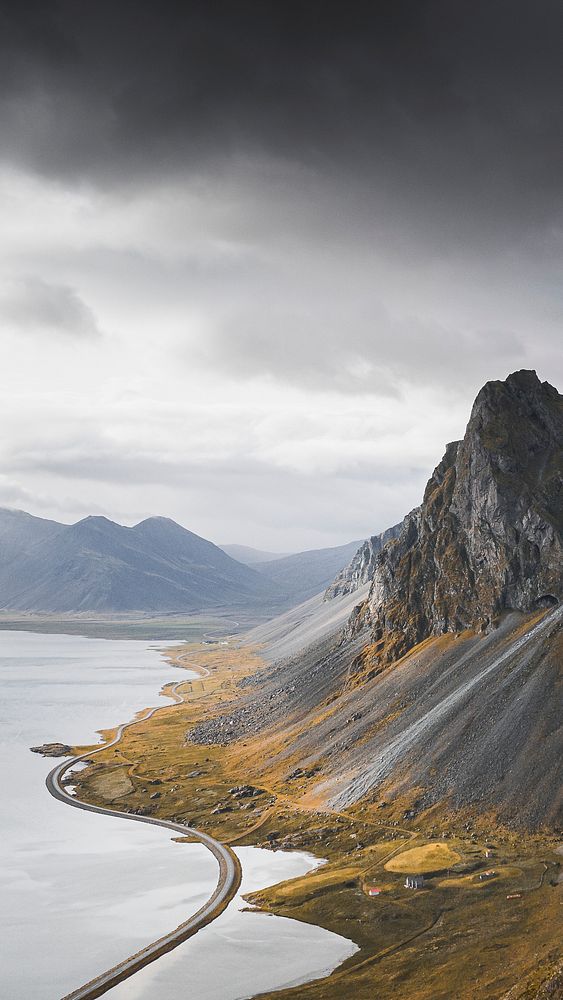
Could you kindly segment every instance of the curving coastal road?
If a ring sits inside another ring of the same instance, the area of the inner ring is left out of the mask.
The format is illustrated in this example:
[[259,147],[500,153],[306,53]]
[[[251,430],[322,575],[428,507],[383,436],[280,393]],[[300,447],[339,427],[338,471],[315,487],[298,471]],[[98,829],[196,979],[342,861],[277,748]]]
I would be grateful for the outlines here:
[[[56,799],[83,810],[163,827],[181,835],[189,835],[198,840],[208,848],[217,860],[219,868],[217,885],[212,895],[196,913],[169,933],[148,945],[122,962],[65,996],[62,1000],[91,1000],[102,995],[114,986],[190,937],[220,914],[236,894],[241,880],[240,862],[233,851],[206,833],[178,823],[87,804],[74,798],[61,783],[62,776],[78,763],[112,747],[118,743],[126,729],[146,721],[165,706],[159,706],[152,709],[142,717],[119,727],[113,740],[96,749],[72,758],[57,765],[47,776],[46,783],[48,790]],[[184,700],[177,689],[185,680],[173,685],[167,692],[178,704]]]

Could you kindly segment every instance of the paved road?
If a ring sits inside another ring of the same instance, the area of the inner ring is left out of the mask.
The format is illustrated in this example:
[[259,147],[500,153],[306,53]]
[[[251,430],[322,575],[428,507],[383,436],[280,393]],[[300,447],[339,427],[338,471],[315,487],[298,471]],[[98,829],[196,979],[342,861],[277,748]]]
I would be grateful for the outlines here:
[[[202,637],[204,640],[219,641],[226,639],[227,636],[235,636],[239,634],[231,631],[222,631],[221,633],[213,632],[205,632]],[[240,622],[233,620],[226,620],[224,627],[225,629],[230,622],[231,627],[240,627]]]
[[[230,848],[222,844],[206,833],[179,823],[134,814],[84,803],[72,796],[61,783],[62,776],[79,762],[88,759],[118,743],[126,729],[147,720],[165,706],[160,706],[151,710],[142,717],[119,727],[113,740],[96,749],[62,762],[55,767],[46,778],[47,788],[54,797],[78,809],[168,828],[176,834],[189,835],[198,840],[211,851],[218,863],[219,873],[216,887],[212,895],[198,911],[168,934],[155,941],[88,983],[66,995],[62,1000],[91,1000],[102,995],[114,986],[190,937],[220,914],[236,894],[241,880],[241,868],[237,857]],[[184,699],[177,689],[185,680],[173,685],[167,692],[176,702],[181,703]]]

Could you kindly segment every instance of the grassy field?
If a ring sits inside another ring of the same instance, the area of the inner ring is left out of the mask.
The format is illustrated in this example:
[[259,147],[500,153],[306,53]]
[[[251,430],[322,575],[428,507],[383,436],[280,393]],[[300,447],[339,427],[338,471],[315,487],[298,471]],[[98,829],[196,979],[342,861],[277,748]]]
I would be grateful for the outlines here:
[[404,851],[386,863],[384,868],[388,871],[397,873],[424,874],[438,872],[452,867],[461,860],[461,856],[446,843],[431,843]]
[[[252,894],[250,901],[266,910],[325,927],[355,941],[361,950],[325,980],[272,994],[271,1000],[368,1000],[391,997],[397,1000],[497,1000],[552,968],[557,959],[557,927],[561,919],[561,884],[557,885],[561,856],[555,853],[557,841],[548,835],[523,837],[497,826],[493,816],[458,815],[444,805],[408,824],[400,820],[408,803],[400,801],[382,813],[369,801],[344,813],[324,812],[308,804],[306,778],[288,783],[285,775],[268,769],[266,739],[247,739],[226,747],[192,744],[185,735],[199,721],[221,711],[238,696],[240,682],[263,665],[257,650],[195,645],[172,651],[171,658],[178,666],[203,667],[201,678],[185,681],[186,704],[166,707],[150,720],[125,732],[122,742],[78,775],[79,795],[92,802],[187,821],[226,842],[289,849],[305,849],[329,861],[310,875]],[[426,873],[423,890],[404,889],[404,874]],[[253,784],[257,794],[241,798],[235,789],[243,784]],[[479,881],[479,872],[494,868],[498,875],[489,881]],[[381,888],[380,896],[369,897],[369,886]]]

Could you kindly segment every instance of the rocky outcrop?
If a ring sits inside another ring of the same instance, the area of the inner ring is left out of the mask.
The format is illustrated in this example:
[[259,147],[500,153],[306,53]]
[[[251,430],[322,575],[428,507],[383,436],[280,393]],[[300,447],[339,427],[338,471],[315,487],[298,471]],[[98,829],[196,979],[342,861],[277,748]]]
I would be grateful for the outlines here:
[[387,542],[398,537],[403,525],[403,521],[379,534],[372,536],[361,545],[348,565],[341,570],[325,592],[324,599],[330,600],[336,597],[353,593],[373,578],[377,559],[379,554]]
[[540,381],[534,371],[519,371],[504,381],[488,382],[477,396],[463,441],[450,443],[427,485],[422,504],[405,518],[399,537],[385,545],[376,558],[369,597],[352,625],[352,632],[368,625],[372,633],[371,657],[385,662],[395,659],[429,636],[471,628],[486,629],[501,612],[510,609],[528,611],[557,604],[562,596],[563,458],[563,398],[551,384]]
[[31,752],[37,753],[47,757],[54,757],[52,758],[67,756],[72,754],[72,748],[67,745],[59,743],[52,743],[30,748]]

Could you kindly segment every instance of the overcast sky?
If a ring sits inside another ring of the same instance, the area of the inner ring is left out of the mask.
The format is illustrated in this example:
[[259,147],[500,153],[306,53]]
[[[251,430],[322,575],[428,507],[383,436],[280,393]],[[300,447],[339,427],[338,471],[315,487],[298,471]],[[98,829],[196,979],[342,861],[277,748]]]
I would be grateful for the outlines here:
[[563,212],[563,8],[558,0],[420,0],[374,3],[210,2],[30,0],[1,6],[0,23],[0,327],[2,342],[0,503],[69,522],[95,512],[129,524],[160,513],[217,542],[238,542],[280,551],[339,544],[387,528],[420,501],[424,484],[448,441],[461,436],[480,385],[522,367],[536,368],[540,377],[561,387]]

